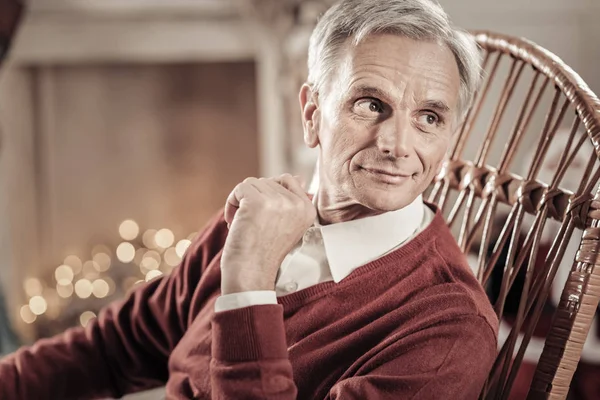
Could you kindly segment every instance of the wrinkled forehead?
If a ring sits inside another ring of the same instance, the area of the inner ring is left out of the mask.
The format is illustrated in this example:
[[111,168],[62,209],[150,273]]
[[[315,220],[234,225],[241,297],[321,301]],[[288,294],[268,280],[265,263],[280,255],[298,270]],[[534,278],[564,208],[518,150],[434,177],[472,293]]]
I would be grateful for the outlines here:
[[[460,76],[455,57],[448,47],[440,43],[432,41],[420,41],[396,35],[386,34],[370,35],[356,45],[349,40],[341,50],[337,61],[336,88],[347,91],[352,89],[353,85],[359,85],[371,84],[381,86],[380,89],[397,94],[409,90],[412,95],[442,97],[452,108],[456,108],[458,101],[460,86]],[[420,100],[430,100],[424,98]]]

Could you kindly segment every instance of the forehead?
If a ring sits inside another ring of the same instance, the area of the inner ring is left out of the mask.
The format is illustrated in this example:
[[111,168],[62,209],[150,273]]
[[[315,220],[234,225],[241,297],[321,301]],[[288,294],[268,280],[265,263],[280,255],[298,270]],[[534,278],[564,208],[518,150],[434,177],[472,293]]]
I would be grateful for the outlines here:
[[395,96],[401,96],[406,99],[406,95],[419,100],[441,99],[455,110],[460,86],[460,78],[457,64],[453,54],[446,46],[435,42],[425,41],[417,41],[409,38],[388,34],[370,35],[356,46],[347,44],[340,55],[337,73],[337,81],[334,90],[352,91],[355,87],[374,86]]

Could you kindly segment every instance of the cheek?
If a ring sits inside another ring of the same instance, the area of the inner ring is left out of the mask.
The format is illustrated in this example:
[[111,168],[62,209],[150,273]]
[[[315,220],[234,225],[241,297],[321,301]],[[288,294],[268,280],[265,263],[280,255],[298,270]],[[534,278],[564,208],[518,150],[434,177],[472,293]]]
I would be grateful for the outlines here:
[[336,124],[328,127],[323,136],[325,136],[321,142],[322,150],[326,157],[332,164],[341,165],[350,160],[357,151],[358,143],[355,133],[352,129],[352,127],[346,124]]
[[424,171],[427,174],[435,174],[441,166],[445,158],[449,144],[449,140],[442,138],[438,138],[434,140],[425,140],[417,151],[423,165]]

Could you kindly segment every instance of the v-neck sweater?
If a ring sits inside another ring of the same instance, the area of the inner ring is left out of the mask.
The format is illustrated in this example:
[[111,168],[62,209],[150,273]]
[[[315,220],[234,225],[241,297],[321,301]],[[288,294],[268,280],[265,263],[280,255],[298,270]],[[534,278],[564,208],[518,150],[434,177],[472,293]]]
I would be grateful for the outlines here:
[[259,305],[215,313],[213,304],[220,293],[220,258],[228,231],[221,212],[206,227],[188,251],[181,265],[169,276],[158,278],[135,290],[124,300],[108,306],[84,328],[73,328],[62,334],[27,347],[0,361],[0,399],[72,399],[114,397],[165,385],[168,399],[433,399],[437,398],[476,399],[486,379],[496,355],[498,321],[483,289],[477,281],[439,212],[427,228],[403,246],[355,270],[339,283],[325,282],[278,298],[278,304]]

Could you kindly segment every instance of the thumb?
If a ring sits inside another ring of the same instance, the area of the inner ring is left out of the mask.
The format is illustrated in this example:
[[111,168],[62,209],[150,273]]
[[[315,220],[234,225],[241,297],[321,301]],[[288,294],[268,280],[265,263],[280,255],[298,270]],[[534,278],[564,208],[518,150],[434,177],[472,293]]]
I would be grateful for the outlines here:
[[224,218],[227,224],[228,228],[229,228],[231,224],[238,209],[239,208],[235,207],[229,203],[228,202],[225,206],[224,211]]
[[235,198],[234,192],[232,191],[230,195],[229,195],[225,204],[224,211],[224,217],[229,229],[229,227],[233,221],[234,217],[236,213],[239,208],[239,204]]

